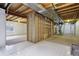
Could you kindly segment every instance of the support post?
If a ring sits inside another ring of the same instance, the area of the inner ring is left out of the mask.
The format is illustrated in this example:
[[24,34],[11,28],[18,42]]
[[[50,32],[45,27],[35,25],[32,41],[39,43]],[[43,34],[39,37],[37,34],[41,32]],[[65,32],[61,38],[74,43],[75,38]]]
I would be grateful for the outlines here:
[[5,10],[1,8],[0,9],[0,47],[5,47],[6,38],[6,34],[5,36],[6,33],[5,28],[6,23],[6,19]]

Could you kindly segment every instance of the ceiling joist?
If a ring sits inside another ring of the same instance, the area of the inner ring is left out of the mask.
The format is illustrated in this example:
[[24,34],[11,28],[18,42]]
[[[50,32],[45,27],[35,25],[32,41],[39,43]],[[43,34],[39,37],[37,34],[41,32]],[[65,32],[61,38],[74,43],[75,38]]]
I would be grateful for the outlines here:
[[32,9],[29,9],[28,7],[28,9],[22,12],[21,14],[26,14],[32,12]]
[[8,14],[14,15],[20,17],[26,18],[26,16],[15,13],[11,11],[9,11]]
[[[40,3],[44,8],[48,10],[49,8],[53,8],[52,4],[56,5],[55,6],[55,8],[57,12],[59,15],[60,16],[62,16],[60,17],[64,19],[69,18],[77,18],[79,15],[78,16],[79,11],[78,13],[79,9],[79,4],[75,3]],[[9,16],[7,15],[8,20],[9,19],[12,19],[13,20],[17,19],[19,18],[15,17],[16,16],[24,18],[27,18],[27,14],[33,12],[35,10],[31,10],[33,9],[26,6],[22,5],[24,4],[18,3],[11,3],[11,6],[9,8],[8,14],[12,15],[16,15],[14,16]],[[77,16],[72,16],[75,15],[76,15],[77,13]],[[41,6],[40,7],[41,9]],[[12,18],[12,17],[13,17],[14,18]]]
[[71,13],[77,11],[75,12],[79,11],[79,8],[76,8],[74,9],[62,12],[60,12],[60,14],[64,14]]
[[79,5],[76,5],[72,7],[70,5],[70,7],[58,10],[57,12],[63,12],[76,9],[77,8],[79,8]]

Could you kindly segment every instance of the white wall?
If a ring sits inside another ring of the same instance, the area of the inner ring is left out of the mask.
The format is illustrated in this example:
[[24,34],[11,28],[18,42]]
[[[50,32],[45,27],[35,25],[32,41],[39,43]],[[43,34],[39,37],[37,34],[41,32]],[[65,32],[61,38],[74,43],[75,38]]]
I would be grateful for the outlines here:
[[7,30],[6,33],[7,36],[11,36],[10,35],[12,36],[17,35],[22,35],[27,34],[27,24],[23,23],[14,22],[10,21],[6,21],[6,28],[8,26],[9,27],[13,27],[13,30],[11,31]]
[[64,23],[62,27],[62,33],[65,35],[70,35],[68,36],[73,35],[74,35],[74,24],[66,23]]
[[76,36],[79,36],[79,21],[77,21],[76,24]]
[[[62,31],[64,31],[64,34],[71,33],[68,35],[74,35],[75,34],[75,36],[79,36],[79,21],[78,21],[74,24],[76,25],[72,24],[70,28],[70,24],[66,24],[66,22],[63,27],[61,28],[63,28]],[[64,28],[64,26],[65,26],[65,27]],[[75,32],[76,33],[74,33],[74,32]]]
[[64,29],[64,34],[66,35],[70,35],[70,24],[69,23],[65,23],[64,26],[65,26]]
[[6,14],[5,16],[5,10],[4,10],[0,8],[0,47],[4,47],[5,45],[5,27],[6,21],[5,23],[6,20],[6,16],[5,18]]
[[[21,23],[9,21],[6,21],[6,29],[8,27],[9,28],[6,32],[6,44],[10,45],[13,44],[20,42],[26,41],[27,39],[27,24],[25,23]],[[11,28],[11,32],[10,30]]]

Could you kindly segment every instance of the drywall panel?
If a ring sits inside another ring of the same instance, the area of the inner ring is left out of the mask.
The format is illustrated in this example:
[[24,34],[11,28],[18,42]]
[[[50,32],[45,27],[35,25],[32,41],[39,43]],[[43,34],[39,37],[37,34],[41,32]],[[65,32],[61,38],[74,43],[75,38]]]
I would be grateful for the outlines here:
[[5,10],[4,10],[0,8],[0,47],[4,47],[5,45],[5,27],[6,21],[5,23],[6,19]]

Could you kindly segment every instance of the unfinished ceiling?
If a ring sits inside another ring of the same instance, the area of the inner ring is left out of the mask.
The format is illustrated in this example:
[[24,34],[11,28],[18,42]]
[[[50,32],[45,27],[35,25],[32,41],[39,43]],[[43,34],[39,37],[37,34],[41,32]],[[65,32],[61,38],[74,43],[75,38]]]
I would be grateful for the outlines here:
[[[64,20],[67,19],[78,18],[79,14],[78,16],[79,10],[79,3],[59,3],[57,4],[58,3],[54,4],[56,12],[57,12],[59,16],[61,16]],[[43,4],[46,8],[50,8],[53,7],[49,4],[45,4],[47,5]],[[49,5],[49,6],[48,7],[48,5]]]
[[7,17],[7,20],[13,21],[18,22],[16,21],[26,23],[27,22],[27,18],[26,14],[32,11],[33,10],[25,6],[21,3],[11,3],[9,6],[7,14],[9,14],[5,17]]
[[[40,7],[48,10],[50,8],[55,8],[55,10],[60,17],[64,20],[69,19],[75,19],[79,18],[79,3],[53,3],[54,6],[52,6],[52,3],[38,3],[42,6],[38,6]],[[6,17],[7,17],[7,20],[14,21],[15,21],[19,18],[20,19],[24,19],[27,18],[27,14],[33,12],[34,10],[33,9],[26,6],[22,3],[12,3],[11,4],[10,3],[8,7],[7,7],[8,9],[8,13]],[[23,21],[24,21],[25,20],[23,20]],[[7,9],[6,9],[6,10],[7,10]]]

